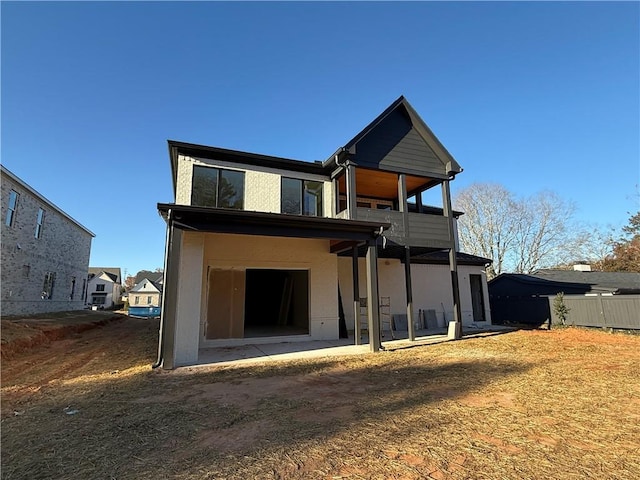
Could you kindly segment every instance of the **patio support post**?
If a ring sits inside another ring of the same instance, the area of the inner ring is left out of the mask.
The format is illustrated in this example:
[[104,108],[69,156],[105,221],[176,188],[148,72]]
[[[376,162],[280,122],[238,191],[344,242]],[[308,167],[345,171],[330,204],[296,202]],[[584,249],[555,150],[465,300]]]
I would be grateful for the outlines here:
[[415,326],[413,320],[413,309],[412,288],[411,277],[410,254],[410,247],[405,245],[405,282],[406,292],[407,308],[408,330],[409,341],[415,341]]
[[443,206],[444,215],[447,219],[449,240],[449,261],[453,299],[453,303],[454,309],[453,313],[454,317],[452,324],[449,325],[448,335],[450,339],[462,339],[461,310],[459,284],[456,253],[454,220],[451,202],[449,180],[445,180],[442,184]]
[[[409,245],[405,245],[405,277],[406,299],[406,305],[409,341],[415,341],[415,332],[413,320],[413,310],[411,285],[410,262],[410,249]],[[401,173],[398,177],[398,200],[399,210],[403,213],[404,233],[406,239],[410,239],[409,223],[406,182],[406,175]]]
[[352,254],[353,296],[354,327],[355,345],[362,345],[360,322],[360,308],[359,285],[358,251],[358,246],[354,245],[352,249]]
[[377,265],[377,245],[375,241],[369,241],[367,248],[366,261],[367,283],[367,295],[368,331],[370,350],[372,352],[378,352],[381,346],[379,308],[378,276]]
[[346,190],[347,204],[348,218],[353,220],[357,219],[357,211],[356,188],[356,177],[355,166],[352,162],[348,160],[346,168]]

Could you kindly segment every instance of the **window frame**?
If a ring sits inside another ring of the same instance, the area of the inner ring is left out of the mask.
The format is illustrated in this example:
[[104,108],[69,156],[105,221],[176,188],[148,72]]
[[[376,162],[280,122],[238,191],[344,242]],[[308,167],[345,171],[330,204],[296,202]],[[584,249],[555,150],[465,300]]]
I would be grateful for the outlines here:
[[[313,180],[290,177],[285,176],[281,176],[280,195],[280,213],[285,214],[319,217],[323,217],[324,203],[324,182],[320,180]],[[298,182],[298,203],[300,207],[299,211],[297,213],[289,212],[285,212],[284,203],[285,199],[284,194],[284,187],[285,181],[289,182],[294,181]],[[318,184],[319,188],[318,191],[320,196],[314,196],[317,209],[316,213],[310,213],[310,211],[307,207],[305,193],[312,192],[307,185],[311,183]]]
[[[237,170],[197,164],[199,165],[193,165],[192,176],[191,197],[190,201],[192,206],[197,206],[213,208],[225,208],[239,210],[244,210],[245,204],[246,176],[246,172],[242,170]],[[196,171],[204,172],[208,170],[207,174],[210,175],[215,171],[215,196],[214,205],[207,204],[204,200],[205,198],[204,193],[196,193],[195,185],[196,181]],[[236,200],[233,205],[221,205],[221,190],[224,181],[233,186],[233,183],[225,178],[228,174],[241,176],[241,193],[235,192]],[[196,198],[199,194],[203,199]]]
[[[5,219],[5,226],[10,227],[14,226],[17,208],[20,195],[15,189],[11,189],[9,193],[8,207],[7,212]],[[11,204],[13,200],[13,205]]]
[[96,284],[96,287],[95,291],[98,292],[104,292],[105,290],[105,284],[101,283],[102,284]]
[[36,239],[40,239],[41,237],[43,225],[44,221],[45,211],[43,208],[39,207],[36,222],[36,226],[34,236]]

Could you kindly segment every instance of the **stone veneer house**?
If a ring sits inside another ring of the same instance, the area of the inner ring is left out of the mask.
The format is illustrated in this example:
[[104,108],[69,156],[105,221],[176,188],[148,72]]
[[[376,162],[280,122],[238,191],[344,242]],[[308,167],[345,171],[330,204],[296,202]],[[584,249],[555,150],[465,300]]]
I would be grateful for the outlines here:
[[1,248],[1,316],[23,315],[83,309],[91,244],[93,233],[56,206],[3,166],[0,166],[2,199],[1,212],[2,219]]
[[[346,337],[350,331],[356,344],[362,341],[361,329],[367,330],[371,351],[379,351],[384,322],[404,320],[404,329],[412,341],[422,327],[449,327],[450,336],[460,338],[462,323],[491,324],[485,268],[489,260],[457,252],[456,212],[451,209],[449,183],[462,169],[404,98],[400,97],[370,124],[324,162],[306,162],[180,142],[168,141],[175,202],[157,204],[167,223],[165,275],[158,365],[168,368],[198,363],[199,352],[207,347],[285,341],[326,340]],[[423,193],[437,186],[442,200],[440,208],[422,205]]]

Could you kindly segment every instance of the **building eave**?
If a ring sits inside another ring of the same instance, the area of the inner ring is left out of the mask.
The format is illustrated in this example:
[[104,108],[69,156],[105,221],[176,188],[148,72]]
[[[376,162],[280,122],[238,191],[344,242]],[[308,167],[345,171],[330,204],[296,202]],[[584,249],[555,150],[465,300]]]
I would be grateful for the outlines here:
[[216,208],[189,206],[173,204],[158,203],[159,214],[167,221],[172,210],[173,226],[186,231],[190,231],[290,237],[362,241],[372,240],[378,237],[380,233],[390,227],[390,223],[383,223],[309,216],[291,215]]

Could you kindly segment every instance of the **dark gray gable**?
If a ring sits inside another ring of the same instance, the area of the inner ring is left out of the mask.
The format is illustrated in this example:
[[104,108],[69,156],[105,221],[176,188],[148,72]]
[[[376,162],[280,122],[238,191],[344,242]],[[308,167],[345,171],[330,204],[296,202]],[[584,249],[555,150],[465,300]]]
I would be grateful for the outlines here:
[[462,170],[455,160],[446,150],[431,131],[404,98],[401,97],[347,144],[345,148],[356,151],[351,156],[358,166],[409,174],[439,178],[446,178],[451,174],[456,174]]

